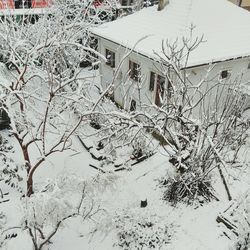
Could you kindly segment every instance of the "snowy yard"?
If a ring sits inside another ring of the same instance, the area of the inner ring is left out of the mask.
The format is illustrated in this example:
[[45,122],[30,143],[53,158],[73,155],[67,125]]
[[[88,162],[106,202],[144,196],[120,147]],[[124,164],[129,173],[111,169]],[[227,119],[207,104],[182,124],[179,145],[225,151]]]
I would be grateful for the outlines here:
[[[157,180],[168,172],[171,168],[166,157],[159,152],[156,154],[144,162],[139,164],[130,170],[115,174],[116,183],[111,183],[114,187],[104,191],[98,199],[101,205],[107,212],[107,218],[103,218],[108,225],[98,225],[100,231],[93,235],[88,232],[93,225],[93,221],[88,221],[82,222],[81,219],[73,219],[66,222],[55,237],[52,244],[49,249],[62,250],[66,250],[70,249],[75,250],[85,249],[102,250],[121,249],[114,245],[117,241],[116,230],[115,225],[111,225],[114,215],[122,211],[134,213],[138,218],[141,216],[157,216],[160,223],[164,225],[170,225],[171,237],[169,244],[161,249],[185,249],[189,250],[200,249],[215,249],[226,250],[233,246],[233,241],[230,241],[223,233],[225,227],[217,223],[216,219],[220,212],[221,212],[231,204],[226,199],[223,188],[219,182],[216,191],[221,200],[217,202],[216,201],[200,206],[192,206],[180,205],[173,207],[161,200],[162,196]],[[74,147],[79,153],[66,152],[68,153],[59,153],[45,163],[40,169],[35,177],[37,185],[41,185],[49,179],[54,179],[61,175],[66,176],[74,175],[86,179],[90,178],[100,173],[88,165],[92,160],[89,154],[75,138]],[[16,194],[12,188],[9,188],[1,181],[1,190],[4,192],[9,192],[8,198],[11,201],[1,204],[1,211],[8,216],[8,225],[11,227],[17,224],[22,215],[23,210],[20,195]],[[11,229],[10,232],[3,234],[17,232],[18,236],[10,240],[8,244],[2,249],[11,250],[25,250],[32,249],[30,239],[27,234],[21,233],[20,230]],[[230,188],[235,186],[236,191],[234,195],[236,197],[249,188],[250,182],[248,177],[249,172],[241,174],[242,169],[234,173],[239,177],[233,183],[232,181]],[[140,208],[140,202],[146,198],[149,205],[145,208]],[[18,151],[15,154],[18,159]]]

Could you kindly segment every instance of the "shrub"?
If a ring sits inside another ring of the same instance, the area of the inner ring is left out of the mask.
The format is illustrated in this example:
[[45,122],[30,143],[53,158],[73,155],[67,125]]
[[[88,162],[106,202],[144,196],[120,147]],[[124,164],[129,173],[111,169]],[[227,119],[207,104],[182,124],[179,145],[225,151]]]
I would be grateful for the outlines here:
[[208,202],[213,199],[217,199],[213,193],[213,190],[209,176],[204,174],[200,168],[195,169],[189,169],[182,173],[177,173],[177,177],[176,175],[175,178],[164,179],[159,182],[165,189],[163,193],[163,199],[175,205],[179,202],[183,202],[188,204],[192,204],[197,201],[200,203]]
[[239,203],[239,204],[234,214],[233,218],[235,225],[236,223],[238,236],[237,238],[238,240],[236,244],[236,250],[246,250],[250,249],[250,197],[247,193]]
[[162,246],[164,250],[164,246],[168,244],[171,238],[170,227],[161,223],[160,222],[160,218],[156,216],[151,216],[144,212],[147,210],[143,210],[143,215],[141,209],[132,211],[134,212],[126,213],[115,217],[115,222],[117,231],[118,241],[115,245],[119,246],[125,250],[131,250],[129,249],[137,250],[160,249]]

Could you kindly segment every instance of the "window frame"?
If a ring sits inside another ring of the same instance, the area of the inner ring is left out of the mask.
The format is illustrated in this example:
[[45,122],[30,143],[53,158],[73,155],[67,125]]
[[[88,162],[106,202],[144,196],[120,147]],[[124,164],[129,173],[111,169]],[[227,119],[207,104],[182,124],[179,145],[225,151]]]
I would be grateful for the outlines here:
[[138,63],[130,59],[129,60],[129,75],[131,79],[137,82],[140,82],[141,78],[141,65]]
[[[109,49],[110,48],[105,48],[105,56],[107,60],[106,63],[106,65],[112,68],[115,68],[115,58],[116,60],[115,52]],[[110,57],[110,58],[107,57],[111,56]]]
[[[169,81],[168,77],[158,73],[153,70],[150,70],[149,85],[149,86],[148,90],[153,93],[153,96],[155,104],[161,106],[161,103],[156,104],[157,95],[159,95],[158,99],[159,98],[161,99],[164,98],[166,95],[167,101],[168,102],[174,95],[174,91],[172,83]],[[162,78],[162,82],[161,80]]]
[[165,85],[166,81],[168,81],[167,77],[164,76],[160,74],[155,72],[155,71],[150,70],[150,74],[149,87],[149,91],[153,92],[154,90],[155,92],[155,87],[159,81],[160,84],[160,80],[161,78],[164,79],[164,83]]

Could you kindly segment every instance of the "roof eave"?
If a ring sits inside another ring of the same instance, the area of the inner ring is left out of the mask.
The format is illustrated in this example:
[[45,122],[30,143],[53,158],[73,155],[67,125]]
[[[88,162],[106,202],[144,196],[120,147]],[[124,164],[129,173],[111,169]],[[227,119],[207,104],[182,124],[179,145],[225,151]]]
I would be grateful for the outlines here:
[[[202,63],[193,64],[185,66],[180,68],[181,70],[188,69],[189,69],[211,65],[224,62],[228,62],[229,61],[242,59],[250,57],[250,51],[247,55],[241,56],[231,57],[223,59],[213,60]],[[134,52],[142,56],[155,61],[160,62],[160,60],[156,60],[156,58],[145,54],[142,52],[137,51],[134,49],[127,46],[125,46],[102,36],[93,32],[92,33],[93,35],[106,40],[124,48],[129,49]]]

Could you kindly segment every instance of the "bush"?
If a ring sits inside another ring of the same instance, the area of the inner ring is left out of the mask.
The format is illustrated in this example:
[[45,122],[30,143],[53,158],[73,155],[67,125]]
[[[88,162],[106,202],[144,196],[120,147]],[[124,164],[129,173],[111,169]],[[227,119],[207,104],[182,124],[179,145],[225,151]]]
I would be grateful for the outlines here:
[[238,235],[237,239],[236,250],[246,250],[250,249],[250,199],[249,190],[246,195],[245,194],[237,207],[237,208],[233,215],[233,220],[237,227],[237,231]]
[[147,210],[143,210],[143,216],[142,214],[142,210],[140,209],[132,211],[134,212],[127,214],[126,212],[122,215],[116,216],[115,221],[117,231],[118,241],[115,245],[120,246],[122,249],[127,250],[133,249],[134,250],[139,250],[158,249],[165,248],[164,246],[168,244],[171,238],[170,230],[168,226],[160,223],[160,219],[156,216],[151,216],[144,212]]
[[200,203],[208,202],[215,198],[218,199],[213,195],[213,190],[210,179],[208,175],[205,176],[201,169],[199,168],[193,170],[189,169],[182,173],[178,173],[175,178],[165,179],[161,180],[160,183],[164,188],[165,190],[163,194],[163,199],[175,205],[179,202],[183,202],[188,204],[192,204],[196,201]]
[[144,137],[143,134],[140,134],[136,137],[135,137],[131,144],[133,149],[132,154],[133,158],[138,159],[142,157],[143,156],[148,156],[152,154],[152,152],[148,140],[147,142],[147,138]]

